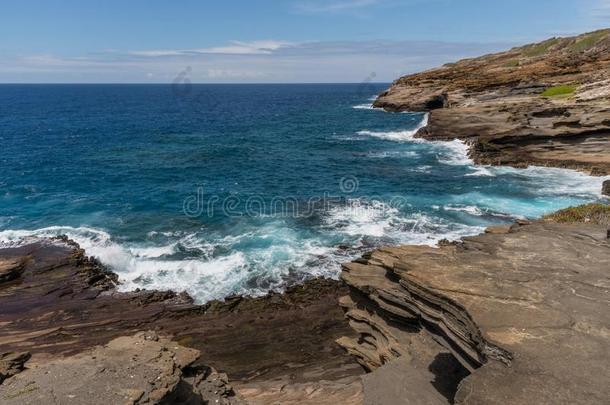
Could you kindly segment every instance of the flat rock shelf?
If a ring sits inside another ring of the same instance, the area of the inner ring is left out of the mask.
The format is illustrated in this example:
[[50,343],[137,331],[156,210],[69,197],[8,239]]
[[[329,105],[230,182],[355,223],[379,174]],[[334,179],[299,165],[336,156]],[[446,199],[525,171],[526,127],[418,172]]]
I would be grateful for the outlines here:
[[[556,404],[560,403],[581,404],[604,403],[610,396],[608,365],[610,312],[610,246],[605,225],[540,223],[523,224],[494,228],[480,236],[464,238],[461,243],[444,243],[439,248],[408,246],[380,249],[362,259],[344,266],[342,278],[350,287],[352,293],[341,300],[351,325],[361,335],[357,338],[342,338],[341,344],[375,375],[390,364],[402,375],[412,375],[411,381],[420,381],[412,392],[395,393],[396,403],[422,403],[417,400],[425,397],[429,403],[486,404]],[[379,386],[364,379],[365,403],[376,403],[365,394]],[[445,365],[439,369],[438,364],[442,359]]]

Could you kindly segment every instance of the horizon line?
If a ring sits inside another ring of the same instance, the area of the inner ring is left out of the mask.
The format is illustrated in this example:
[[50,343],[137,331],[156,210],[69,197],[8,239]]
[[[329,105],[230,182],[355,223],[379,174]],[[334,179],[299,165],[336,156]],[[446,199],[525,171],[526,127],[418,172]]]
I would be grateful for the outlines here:
[[[190,82],[191,85],[322,85],[345,84],[390,84],[394,81],[368,81],[366,82]],[[0,86],[3,85],[172,85],[176,83],[173,82],[158,82],[154,83],[138,82],[0,82]],[[185,84],[182,81],[176,84]]]

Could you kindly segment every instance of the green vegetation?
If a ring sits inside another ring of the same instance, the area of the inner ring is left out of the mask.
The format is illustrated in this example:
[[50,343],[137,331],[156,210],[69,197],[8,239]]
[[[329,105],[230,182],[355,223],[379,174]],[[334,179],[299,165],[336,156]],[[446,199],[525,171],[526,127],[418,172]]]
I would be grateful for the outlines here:
[[548,215],[543,217],[543,219],[550,222],[563,223],[586,223],[610,226],[610,205],[601,204],[597,204],[590,204],[567,208]]
[[586,35],[579,39],[573,44],[570,46],[570,50],[577,52],[583,52],[595,46],[598,42],[609,34],[609,30],[604,30],[602,31],[594,32]]
[[523,51],[523,55],[527,57],[535,57],[543,55],[552,47],[557,44],[562,40],[558,38],[553,38],[548,40],[541,43],[529,46]]
[[512,68],[517,67],[520,65],[520,61],[517,59],[512,59],[506,62],[505,62],[503,66],[507,68]]
[[577,87],[576,85],[561,85],[548,88],[541,94],[544,97],[549,97],[568,96],[572,94],[576,91]]

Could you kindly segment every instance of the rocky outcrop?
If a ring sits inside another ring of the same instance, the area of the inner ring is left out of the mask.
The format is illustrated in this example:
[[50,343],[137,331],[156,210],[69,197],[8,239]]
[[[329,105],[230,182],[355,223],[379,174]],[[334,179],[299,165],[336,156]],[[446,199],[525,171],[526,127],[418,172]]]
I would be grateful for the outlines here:
[[464,139],[472,145],[471,154],[476,163],[522,167],[529,165],[551,166],[578,169],[597,175],[610,174],[610,30],[603,30],[571,38],[556,38],[540,43],[512,49],[506,52],[465,60],[436,69],[400,78],[374,102],[375,106],[391,111],[404,111],[429,112],[429,124],[415,136],[433,140]]
[[[0,352],[29,352],[33,356],[27,366],[67,357],[73,358],[96,347],[104,347],[115,339],[133,335],[140,331],[152,330],[202,354],[187,370],[206,370],[212,367],[227,374],[236,390],[249,393],[248,403],[274,403],[281,397],[284,404],[303,403],[316,397],[319,403],[348,403],[361,395],[360,376],[364,370],[334,341],[343,335],[353,335],[338,304],[338,299],[348,291],[345,285],[333,280],[317,279],[289,289],[283,294],[275,293],[259,298],[233,297],[224,301],[195,305],[188,295],[165,291],[140,291],[125,293],[116,290],[117,276],[89,257],[74,243],[66,239],[37,241],[25,246],[0,249],[0,263],[14,263],[5,268],[20,268],[16,275],[0,283]],[[130,361],[129,352],[124,352],[126,364]],[[10,377],[0,387],[16,378]]]
[[602,193],[603,195],[610,196],[610,180],[607,180],[603,182],[602,189]]
[[154,332],[143,332],[130,337],[121,337],[77,355],[45,362],[29,368],[0,386],[0,396],[3,404],[43,404],[48,403],[71,404],[196,404],[245,405],[245,401],[236,394],[224,375],[211,368],[194,365],[200,354],[197,350],[185,348],[167,339],[161,338]]
[[0,354],[0,385],[6,379],[15,375],[23,371],[25,367],[25,363],[29,360],[31,356],[29,352],[16,353],[14,352],[9,352]]
[[0,283],[10,281],[19,277],[23,269],[25,264],[26,258],[19,258],[21,257],[13,258],[8,257],[0,259]]
[[[374,371],[369,378],[377,378],[377,383],[370,386],[364,378],[365,403],[385,404],[400,403],[436,403],[479,404],[523,404],[538,403],[603,404],[610,397],[608,364],[610,349],[610,324],[608,270],[610,266],[610,242],[606,238],[606,227],[588,224],[522,223],[511,227],[495,228],[480,236],[465,238],[461,243],[444,243],[437,247],[408,246],[380,249],[344,267],[342,278],[350,287],[350,295],[342,298],[341,303],[352,326],[359,334],[358,338],[344,337],[338,341],[367,368]],[[384,375],[394,393],[385,401],[367,399],[367,391],[383,388]],[[412,390],[394,388],[397,384],[407,384]],[[445,365],[438,367],[439,359],[444,359]]]

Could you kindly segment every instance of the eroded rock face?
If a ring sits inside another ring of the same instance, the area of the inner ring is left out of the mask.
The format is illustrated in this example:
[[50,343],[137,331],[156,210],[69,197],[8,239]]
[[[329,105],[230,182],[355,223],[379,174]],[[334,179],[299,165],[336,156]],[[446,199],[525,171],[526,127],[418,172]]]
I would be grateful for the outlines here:
[[74,356],[43,363],[28,369],[8,380],[0,388],[0,396],[3,404],[37,404],[46,403],[69,404],[206,404],[237,405],[245,404],[228,383],[226,375],[220,374],[213,369],[193,365],[200,355],[199,351],[185,348],[168,339],[160,338],[155,332],[143,332],[134,336],[117,338],[107,344]]
[[[499,228],[479,236],[464,239],[462,243],[444,245],[438,248],[410,246],[381,249],[356,262],[345,265],[342,277],[351,288],[351,295],[341,300],[351,325],[361,336],[357,339],[345,338],[339,341],[369,369],[380,371],[399,360],[403,371],[411,361],[416,369],[430,370],[426,365],[434,355],[434,345],[425,341],[426,335],[459,361],[467,372],[450,376],[436,375],[436,382],[458,382],[451,399],[460,404],[499,404],[562,403],[579,404],[604,403],[610,396],[608,363],[610,350],[610,324],[608,272],[610,268],[610,243],[606,238],[606,228],[598,225],[534,223],[514,226],[503,231]],[[435,400],[428,377],[419,372],[415,385],[421,387],[431,401]]]
[[433,140],[463,139],[472,144],[471,154],[477,163],[523,167],[529,165],[543,165],[579,169],[597,175],[610,174],[610,29],[572,38],[554,39],[501,53],[462,61],[429,71],[400,78],[375,101],[374,105],[392,111],[426,111],[430,113],[428,126],[420,130],[417,136]]

